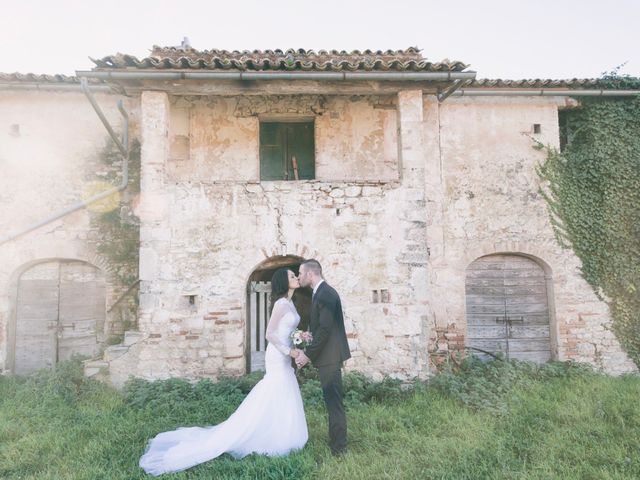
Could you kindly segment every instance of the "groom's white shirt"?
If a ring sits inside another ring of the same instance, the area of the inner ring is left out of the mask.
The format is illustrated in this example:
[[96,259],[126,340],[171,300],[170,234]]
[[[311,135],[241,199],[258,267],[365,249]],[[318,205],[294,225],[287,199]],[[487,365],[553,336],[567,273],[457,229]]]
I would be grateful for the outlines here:
[[313,291],[312,295],[312,299],[313,299],[318,288],[324,281],[325,280],[321,279],[314,288]]

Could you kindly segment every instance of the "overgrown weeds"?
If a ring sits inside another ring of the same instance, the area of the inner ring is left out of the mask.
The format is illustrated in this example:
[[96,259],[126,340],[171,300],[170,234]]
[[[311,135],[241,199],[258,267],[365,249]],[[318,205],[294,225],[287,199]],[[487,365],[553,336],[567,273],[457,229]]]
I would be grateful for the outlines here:
[[532,362],[512,360],[507,361],[502,358],[486,362],[481,361],[476,357],[470,355],[457,366],[450,366],[429,381],[429,386],[468,407],[475,410],[484,410],[496,414],[504,414],[508,412],[509,400],[509,395],[517,389],[526,389],[538,382],[542,382],[554,379],[574,379],[591,377],[598,374],[590,365],[573,362],[550,362],[543,364],[537,364]]
[[[424,382],[405,383],[389,378],[378,383],[361,374],[350,372],[344,376],[350,446],[346,456],[336,461],[331,455],[327,443],[327,420],[319,383],[312,370],[300,374],[310,439],[304,449],[283,459],[253,455],[238,461],[226,455],[170,477],[174,479],[379,479],[431,478],[446,479],[574,479],[595,478],[640,479],[640,437],[636,434],[640,429],[640,377],[634,375],[612,378],[576,363],[552,363],[540,366],[521,362],[480,362],[470,359]],[[260,378],[260,374],[194,382],[175,379],[152,382],[132,380],[122,392],[83,377],[79,360],[27,378],[0,376],[0,478],[31,480],[91,479],[126,480],[149,478],[137,465],[149,439],[161,432],[184,426],[216,424],[226,419]]]

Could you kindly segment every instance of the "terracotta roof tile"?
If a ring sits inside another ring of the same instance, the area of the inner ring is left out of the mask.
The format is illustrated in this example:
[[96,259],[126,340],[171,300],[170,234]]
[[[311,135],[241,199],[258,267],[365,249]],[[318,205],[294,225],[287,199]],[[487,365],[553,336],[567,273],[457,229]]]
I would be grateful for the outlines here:
[[497,79],[478,79],[467,82],[463,85],[463,88],[516,88],[520,89],[533,88],[559,88],[586,89],[601,88],[599,79],[580,79],[575,78],[571,79],[523,79],[519,80]]
[[80,84],[80,79],[74,76],[70,76],[59,74],[47,75],[49,74],[38,74],[28,73],[24,74],[15,72],[17,73],[0,73],[0,83],[49,83],[62,84],[60,83],[69,84]]
[[92,60],[96,65],[96,69],[190,69],[260,71],[268,70],[273,71],[425,71],[429,72],[446,71],[461,71],[468,67],[463,62],[446,60],[436,63],[431,62],[422,56],[419,49],[412,47],[405,50],[365,51],[354,50],[350,52],[333,50],[329,51],[321,50],[317,51],[300,49],[278,50],[229,51],[216,49],[200,51],[191,48],[154,46],[150,56],[142,59],[127,54],[118,54]]

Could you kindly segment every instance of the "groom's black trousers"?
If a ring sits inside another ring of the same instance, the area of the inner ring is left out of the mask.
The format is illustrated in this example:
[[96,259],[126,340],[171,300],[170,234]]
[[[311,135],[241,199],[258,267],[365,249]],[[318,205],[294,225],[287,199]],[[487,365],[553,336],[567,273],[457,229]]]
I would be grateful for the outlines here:
[[346,417],[343,402],[343,391],[341,370],[342,364],[335,364],[318,367],[319,375],[326,407],[328,411],[329,431],[330,447],[333,454],[339,454],[345,452],[347,445],[347,428]]

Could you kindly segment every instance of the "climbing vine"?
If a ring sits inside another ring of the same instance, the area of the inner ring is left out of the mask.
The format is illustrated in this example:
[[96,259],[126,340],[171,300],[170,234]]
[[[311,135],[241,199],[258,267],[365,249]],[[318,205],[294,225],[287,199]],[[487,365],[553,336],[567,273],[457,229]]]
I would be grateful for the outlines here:
[[[537,169],[542,182],[541,193],[547,202],[551,220],[557,239],[563,247],[572,249],[582,262],[582,275],[600,298],[609,304],[612,320],[611,329],[636,365],[640,365],[640,96],[583,100],[580,108],[561,112],[561,125],[564,147],[563,151],[547,148],[547,158]],[[620,77],[614,73],[600,79],[600,86],[608,88],[640,88],[640,78]]]
[[[122,339],[122,333],[134,326],[137,320],[137,300],[136,289],[138,277],[139,251],[139,219],[134,213],[135,204],[139,198],[140,186],[140,144],[134,140],[129,147],[128,188],[91,205],[88,208],[91,213],[91,223],[95,233],[94,239],[96,251],[107,261],[110,272],[117,283],[116,288],[118,295],[124,295],[118,300],[117,309],[112,310],[110,320],[112,326],[110,330],[112,337],[108,339],[108,343],[119,343]],[[85,194],[88,196],[111,188],[122,181],[122,171],[123,159],[114,144],[110,139],[100,153],[96,167],[97,171],[88,172],[91,179],[97,177],[101,180],[89,183],[94,187]],[[111,309],[117,305],[108,305]]]
[[[133,141],[130,150],[128,173],[128,185],[126,189],[89,207],[92,214],[92,223],[98,232],[97,251],[108,260],[113,274],[124,285],[129,285],[138,279],[139,233],[139,220],[133,212],[133,208],[140,191],[140,147],[138,142]],[[104,179],[104,183],[100,183],[109,187],[119,184],[122,180],[122,156],[110,140],[100,155],[100,162],[105,169],[101,175]]]

